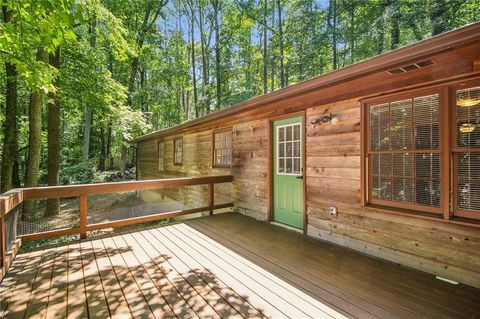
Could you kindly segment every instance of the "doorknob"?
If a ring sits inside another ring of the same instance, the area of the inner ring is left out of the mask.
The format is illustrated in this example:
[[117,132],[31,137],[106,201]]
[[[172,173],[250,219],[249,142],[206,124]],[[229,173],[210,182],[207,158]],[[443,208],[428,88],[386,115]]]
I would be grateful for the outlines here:
[[302,179],[303,181],[303,175],[298,176],[295,178],[299,179]]

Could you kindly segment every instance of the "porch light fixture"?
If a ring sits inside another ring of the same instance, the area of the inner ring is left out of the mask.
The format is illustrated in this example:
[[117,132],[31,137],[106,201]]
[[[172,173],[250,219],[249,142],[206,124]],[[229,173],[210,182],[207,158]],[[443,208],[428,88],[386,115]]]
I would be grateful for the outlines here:
[[459,131],[462,133],[470,133],[474,131],[475,129],[476,128],[474,124],[468,123],[464,123],[459,127]]
[[326,123],[332,124],[334,125],[338,123],[338,119],[335,117],[330,113],[323,115],[310,123],[312,127],[314,127],[320,124],[328,124]]

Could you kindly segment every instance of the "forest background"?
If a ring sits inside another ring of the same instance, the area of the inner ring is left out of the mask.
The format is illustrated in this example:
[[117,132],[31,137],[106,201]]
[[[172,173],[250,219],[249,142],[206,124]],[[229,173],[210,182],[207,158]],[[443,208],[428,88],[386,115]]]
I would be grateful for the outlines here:
[[1,166],[0,193],[15,187],[84,183],[94,182],[95,175],[107,170],[118,170],[122,176],[134,162],[134,151],[128,141],[137,136],[199,117],[259,95],[268,93],[397,48],[480,20],[480,0],[170,0],[1,0],[2,12],[0,31],[0,150]]

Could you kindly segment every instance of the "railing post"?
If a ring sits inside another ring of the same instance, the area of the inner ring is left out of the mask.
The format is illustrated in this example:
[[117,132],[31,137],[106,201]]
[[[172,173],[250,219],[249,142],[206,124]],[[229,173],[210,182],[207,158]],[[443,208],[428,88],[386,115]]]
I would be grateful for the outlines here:
[[6,250],[7,246],[6,239],[6,230],[5,217],[2,212],[0,216],[0,229],[1,241],[0,245],[1,255],[1,268],[2,276],[5,275],[6,269]]
[[208,200],[209,214],[211,215],[213,214],[214,200],[214,184],[212,183],[208,185]]
[[80,201],[80,237],[81,239],[85,239],[87,237],[87,233],[86,228],[87,230],[87,210],[88,212],[87,196],[85,195],[80,195],[79,199]]

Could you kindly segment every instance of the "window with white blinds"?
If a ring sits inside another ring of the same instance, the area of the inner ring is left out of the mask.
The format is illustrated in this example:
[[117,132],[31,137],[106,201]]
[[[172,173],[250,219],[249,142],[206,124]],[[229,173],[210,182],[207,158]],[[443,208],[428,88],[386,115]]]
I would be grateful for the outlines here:
[[368,127],[369,145],[368,149],[369,193],[369,202],[407,208],[420,208],[427,211],[437,211],[441,204],[440,169],[441,164],[439,130],[439,94],[426,95],[374,104],[368,106]]
[[165,143],[163,142],[159,142],[158,145],[158,171],[163,172],[164,170],[165,149]]
[[454,183],[456,196],[456,212],[459,216],[480,218],[480,86],[456,90],[455,121],[456,127],[456,135],[454,152],[455,179]]
[[181,138],[175,138],[174,141],[174,164],[177,165],[182,165],[183,163],[183,139]]
[[231,130],[226,131],[214,132],[214,140],[213,150],[214,167],[228,167],[232,165],[232,134]]

